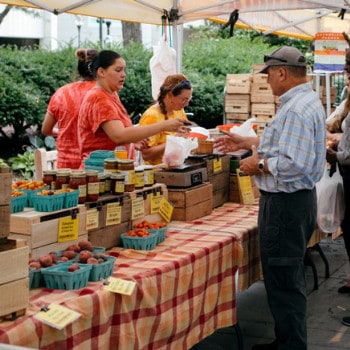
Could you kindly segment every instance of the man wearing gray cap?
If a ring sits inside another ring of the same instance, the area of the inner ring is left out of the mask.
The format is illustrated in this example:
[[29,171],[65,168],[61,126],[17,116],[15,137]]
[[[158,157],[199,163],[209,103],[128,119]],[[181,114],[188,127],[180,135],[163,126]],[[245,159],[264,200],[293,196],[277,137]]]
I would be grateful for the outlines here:
[[255,182],[261,193],[259,205],[258,226],[262,267],[269,306],[275,322],[275,332],[276,338],[272,343],[254,345],[251,350],[307,350],[306,310],[307,302],[304,260],[307,244],[315,228],[317,213],[317,202],[315,184],[321,179],[325,166],[326,142],[325,112],[318,96],[307,81],[306,69],[307,63],[302,53],[295,48],[283,46],[264,58],[264,65],[260,73],[268,73],[268,81],[275,96],[279,96],[280,104],[275,116],[260,137],[243,137],[237,134],[228,133],[215,141],[214,146],[224,152],[235,151],[239,149],[252,149],[252,155],[240,161],[240,169],[243,173],[255,176]]

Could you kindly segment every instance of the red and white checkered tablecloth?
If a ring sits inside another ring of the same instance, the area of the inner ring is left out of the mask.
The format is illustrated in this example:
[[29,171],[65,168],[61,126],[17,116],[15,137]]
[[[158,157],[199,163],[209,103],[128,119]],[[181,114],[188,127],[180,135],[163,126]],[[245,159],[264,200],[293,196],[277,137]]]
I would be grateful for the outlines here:
[[[240,249],[234,236],[219,232],[213,233],[198,230],[176,229],[168,229],[166,240],[151,251],[138,251],[130,249],[113,248],[111,253],[117,257],[112,276],[135,281],[137,285],[133,294],[129,296],[109,292],[102,288],[102,282],[90,282],[87,287],[73,291],[42,289],[35,289],[30,291],[30,306],[27,310],[26,315],[14,321],[7,321],[0,323],[0,343],[4,343],[43,350],[70,349],[82,350],[99,349],[113,349],[128,350],[163,349],[186,350],[219,328],[230,326],[236,323],[235,277],[237,270],[237,255]],[[82,314],[80,318],[62,330],[57,330],[38,321],[33,316],[42,306],[56,302]]]
[[238,267],[239,265],[238,276],[238,280],[237,291],[243,291],[255,282],[261,279],[262,275],[260,260],[259,242],[257,226],[258,205],[246,205],[237,203],[227,202],[224,205],[214,209],[212,213],[197,220],[184,222],[180,221],[172,221],[169,226],[181,229],[187,229],[203,231],[212,233],[217,232],[233,235],[236,239],[239,246]]

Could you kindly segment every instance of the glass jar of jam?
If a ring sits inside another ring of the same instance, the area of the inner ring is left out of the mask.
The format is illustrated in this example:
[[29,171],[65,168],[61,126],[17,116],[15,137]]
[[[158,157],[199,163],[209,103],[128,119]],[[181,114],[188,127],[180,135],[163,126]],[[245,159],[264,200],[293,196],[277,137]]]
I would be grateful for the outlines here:
[[144,185],[144,168],[142,166],[138,166],[136,167],[135,168],[135,189],[143,189]]
[[111,193],[114,195],[120,195],[124,193],[125,189],[125,177],[123,174],[119,173],[113,173],[115,174],[111,174]]
[[87,189],[86,200],[89,201],[97,201],[99,197],[99,188],[100,184],[99,182],[98,171],[96,170],[88,170],[90,171],[86,171],[86,183]]
[[70,179],[69,186],[72,190],[73,189],[79,190],[79,196],[78,203],[81,204],[85,203],[87,198],[87,190],[86,173],[83,171],[72,171]]
[[50,189],[54,191],[56,188],[56,170],[44,170],[43,173],[43,181],[49,188]]
[[71,173],[70,169],[58,169],[56,173],[56,190],[60,190],[62,189],[64,190],[68,188],[69,187],[70,177],[70,173]]
[[145,165],[144,168],[144,186],[146,187],[153,186],[154,184],[154,173],[153,166],[151,165]]
[[104,173],[116,173],[118,170],[118,159],[116,158],[108,158],[104,160]]
[[105,174],[105,193],[110,193],[111,191],[111,174]]
[[100,173],[98,174],[99,182],[99,195],[103,195],[106,191],[105,192],[106,185],[105,187],[106,183],[106,174]]
[[135,187],[135,176],[134,161],[129,159],[125,160],[118,160],[118,172],[124,175],[125,179],[125,192],[130,192],[134,191]]

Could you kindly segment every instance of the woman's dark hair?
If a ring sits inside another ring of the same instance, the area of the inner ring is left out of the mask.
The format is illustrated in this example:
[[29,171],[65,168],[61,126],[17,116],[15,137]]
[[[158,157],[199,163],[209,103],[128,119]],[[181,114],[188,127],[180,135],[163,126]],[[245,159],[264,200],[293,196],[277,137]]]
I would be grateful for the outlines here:
[[121,55],[114,51],[108,50],[101,50],[98,55],[95,56],[92,62],[92,71],[95,77],[96,77],[97,71],[100,67],[105,69],[114,64],[115,60],[121,58]]
[[175,96],[176,96],[180,95],[183,89],[191,90],[192,89],[192,85],[185,75],[181,74],[173,74],[175,75],[171,75],[167,76],[160,88],[157,101],[158,101],[161,110],[163,114],[167,113],[165,106],[164,101],[165,96],[170,92]]
[[98,53],[98,51],[94,49],[90,49],[80,48],[76,50],[75,54],[78,60],[78,62],[77,69],[80,77],[84,80],[94,80],[94,76],[93,74],[91,65],[93,60],[96,56]]

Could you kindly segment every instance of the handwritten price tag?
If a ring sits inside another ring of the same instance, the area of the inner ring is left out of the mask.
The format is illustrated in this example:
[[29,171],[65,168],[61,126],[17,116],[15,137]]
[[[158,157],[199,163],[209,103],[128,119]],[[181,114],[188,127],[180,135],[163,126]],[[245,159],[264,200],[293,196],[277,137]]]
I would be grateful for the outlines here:
[[136,283],[137,282],[111,277],[107,280],[107,284],[104,287],[104,289],[114,293],[117,293],[125,295],[132,295],[135,289]]
[[81,316],[81,314],[58,304],[50,304],[50,305],[41,309],[38,313],[34,315],[35,318],[44,323],[59,330],[63,329],[69,324],[73,322]]

